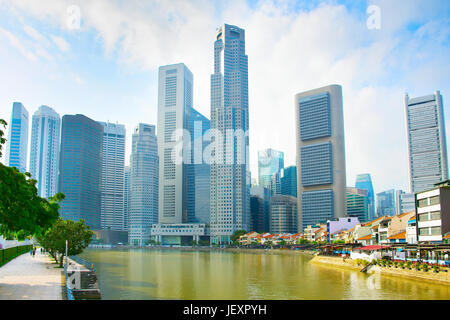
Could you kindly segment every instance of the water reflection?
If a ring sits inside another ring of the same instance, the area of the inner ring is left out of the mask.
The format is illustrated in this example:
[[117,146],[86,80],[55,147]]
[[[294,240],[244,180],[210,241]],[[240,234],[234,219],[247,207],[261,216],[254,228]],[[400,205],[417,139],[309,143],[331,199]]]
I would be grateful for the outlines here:
[[315,299],[384,299],[388,300],[403,299],[450,299],[450,286],[434,284],[401,278],[384,276],[377,274],[369,275],[350,270],[313,264],[309,264],[310,256],[299,253],[281,254],[242,252],[163,250],[136,249],[124,250],[109,250],[93,249],[85,252],[82,257],[95,263],[102,295],[106,299],[202,299],[206,300],[217,299],[231,300],[240,299],[244,300],[253,299]]

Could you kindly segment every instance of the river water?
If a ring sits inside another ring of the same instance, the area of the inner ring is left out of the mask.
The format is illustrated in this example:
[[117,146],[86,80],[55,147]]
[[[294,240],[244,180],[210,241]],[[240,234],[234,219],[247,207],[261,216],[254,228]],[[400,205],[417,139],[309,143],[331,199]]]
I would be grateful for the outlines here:
[[286,253],[233,252],[216,250],[208,251],[190,251],[171,249],[162,250],[154,249],[88,249],[80,256],[94,263],[103,299],[139,299],[240,300],[267,299],[273,300],[306,299],[320,300],[337,299],[381,299],[386,300],[403,299],[441,299],[450,300],[450,286],[376,274],[368,275],[356,271],[308,263],[312,256],[298,252]]

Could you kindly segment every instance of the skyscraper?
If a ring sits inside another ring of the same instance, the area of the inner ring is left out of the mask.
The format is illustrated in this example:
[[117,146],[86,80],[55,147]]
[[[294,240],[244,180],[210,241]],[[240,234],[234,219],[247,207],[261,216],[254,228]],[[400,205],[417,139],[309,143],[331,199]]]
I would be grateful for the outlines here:
[[157,223],[158,219],[158,181],[159,169],[158,152],[156,132],[155,126],[141,123],[135,129],[132,139],[132,151],[130,159],[131,174],[130,175],[130,192],[128,220],[129,224],[128,229],[129,244],[136,246],[140,246],[145,245],[150,238],[150,231],[153,224]]
[[377,215],[378,217],[387,216],[394,216],[396,213],[396,190],[392,189],[377,194]]
[[110,229],[116,231],[125,231],[124,208],[124,179],[125,157],[125,143],[126,131],[124,125],[111,123],[99,122],[104,128],[103,137],[102,167],[101,186],[101,229]]
[[203,161],[203,135],[210,125],[209,120],[193,108],[193,75],[183,63],[160,67],[159,72],[158,125],[158,149],[160,162],[159,179],[159,221],[152,229],[152,236],[155,236],[157,241],[166,244],[179,244],[188,243],[192,240],[197,241],[205,234],[206,224],[209,224],[209,212],[210,208],[209,199],[210,194],[209,183],[210,179],[209,164]]
[[283,152],[271,149],[267,149],[258,152],[258,173],[259,185],[264,187],[268,187],[271,181],[273,174],[278,172],[284,168],[284,154]]
[[346,214],[346,179],[345,156],[344,123],[343,117],[342,88],[338,84],[325,87],[297,94],[295,98],[296,128],[297,136],[298,210],[298,227],[302,230],[311,225],[347,215]]
[[34,114],[32,118],[29,171],[33,179],[37,180],[37,186],[39,197],[49,198],[57,193],[57,184],[59,161],[60,135],[61,125],[61,120],[60,115],[51,108],[47,106],[41,106]]
[[209,225],[210,221],[210,165],[204,161],[200,161],[200,151],[203,155],[207,145],[202,143],[203,137],[210,129],[210,120],[191,107],[189,114],[189,130],[191,138],[192,163],[188,167],[188,182],[191,187],[188,190],[188,198],[193,200],[188,202],[188,207],[193,209],[188,209],[188,222],[193,223],[200,223]]
[[158,119],[158,153],[160,161],[159,180],[159,224],[172,224],[187,223],[188,219],[187,176],[187,165],[191,163],[191,150],[188,146],[191,142],[191,138],[187,129],[188,123],[188,110],[192,108],[193,76],[191,72],[184,64],[180,64],[164,66],[159,68]]
[[295,197],[282,195],[276,195],[271,198],[270,203],[270,232],[279,234],[282,233],[290,233],[292,234],[297,233],[298,228],[297,225],[297,200]]
[[103,146],[103,126],[97,122],[83,115],[64,115],[62,119],[61,140],[58,185],[58,191],[64,194],[65,198],[61,203],[60,213],[63,219],[68,219],[76,221],[84,219],[91,229],[100,230],[101,198],[102,144]]
[[28,128],[29,116],[28,112],[21,102],[14,102],[13,104],[11,120],[9,126],[5,159],[5,166],[15,167],[22,173],[26,173],[26,166],[28,150]]
[[407,133],[408,155],[410,183],[410,192],[415,193],[434,188],[434,184],[448,179],[448,164],[445,125],[442,97],[437,90],[434,95],[431,95],[410,99],[406,93],[404,102]]
[[373,220],[369,218],[369,202],[368,191],[364,189],[353,188],[347,187],[347,216],[352,217],[357,217],[360,222],[367,222]]
[[[374,220],[375,218],[375,196],[373,188],[373,186],[370,174],[360,174],[356,176],[355,188],[365,190],[367,191],[368,203],[368,219],[370,220]],[[358,220],[362,221],[361,219]]]
[[291,166],[281,170],[281,194],[284,195],[291,195],[289,196],[297,197],[297,170],[296,166]]
[[214,72],[211,76],[211,128],[216,135],[211,143],[216,147],[212,149],[213,160],[211,166],[211,243],[229,243],[231,235],[237,230],[248,230],[250,219],[250,188],[251,184],[249,166],[249,143],[248,130],[249,126],[248,77],[248,58],[245,52],[245,31],[235,26],[225,24],[217,29],[214,45]]
[[131,168],[130,166],[126,166],[124,172],[124,192],[123,196],[124,202],[123,200],[124,207],[123,205],[124,221],[124,230],[128,232],[128,225],[130,206],[130,182]]

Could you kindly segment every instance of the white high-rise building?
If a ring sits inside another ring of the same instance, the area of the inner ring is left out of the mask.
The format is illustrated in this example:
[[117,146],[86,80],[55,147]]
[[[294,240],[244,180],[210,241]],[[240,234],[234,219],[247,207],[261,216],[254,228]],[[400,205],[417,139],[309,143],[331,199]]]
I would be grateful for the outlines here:
[[29,116],[28,112],[21,102],[14,102],[13,105],[11,120],[9,126],[5,158],[5,166],[15,167],[22,173],[26,173],[26,168],[28,149],[28,128]]
[[129,244],[135,246],[144,246],[150,239],[150,234],[152,225],[158,222],[158,183],[159,167],[156,132],[155,126],[141,123],[136,128],[132,138],[132,151],[130,159],[130,165],[131,169],[130,178],[130,191],[128,221],[128,234]]
[[406,93],[404,103],[407,134],[408,156],[410,183],[410,192],[415,193],[420,192],[434,188],[434,184],[441,182],[448,179],[448,169],[447,148],[445,126],[442,97],[438,90],[434,95],[430,95],[416,98],[410,98]]
[[219,244],[224,243],[229,243],[231,235],[238,230],[248,230],[250,226],[250,192],[251,180],[249,166],[249,139],[248,135],[249,121],[248,78],[248,58],[245,52],[245,31],[238,27],[225,24],[217,29],[214,45],[214,72],[211,76],[211,129],[215,135],[212,143],[211,176],[211,242]]
[[39,197],[49,198],[57,193],[57,184],[59,160],[60,137],[61,121],[60,115],[51,108],[47,106],[41,106],[34,114],[32,118],[31,138],[29,171],[33,179],[37,180],[37,186]]
[[[185,143],[190,143],[189,131],[187,131],[188,121],[188,110],[192,108],[193,76],[189,69],[182,63],[178,64],[159,67],[158,119],[158,153],[160,161],[159,182],[159,224],[175,224],[186,223],[188,218],[186,193],[188,187],[186,183],[187,169],[187,165],[190,164],[191,151],[190,147],[185,149]],[[181,143],[182,150],[177,150],[177,144]]]
[[101,184],[101,229],[110,229],[116,231],[125,231],[124,208],[124,180],[125,158],[125,148],[126,130],[124,125],[111,123],[99,122],[104,127],[103,138],[102,167]]
[[209,165],[203,163],[203,148],[202,141],[204,129],[209,128],[209,120],[192,108],[193,100],[193,76],[189,69],[182,63],[160,67],[159,72],[158,117],[158,152],[160,161],[159,178],[159,222],[152,227],[152,234],[157,242],[165,244],[178,244],[188,243],[192,240],[199,241],[201,236],[205,236],[206,225],[209,221]]

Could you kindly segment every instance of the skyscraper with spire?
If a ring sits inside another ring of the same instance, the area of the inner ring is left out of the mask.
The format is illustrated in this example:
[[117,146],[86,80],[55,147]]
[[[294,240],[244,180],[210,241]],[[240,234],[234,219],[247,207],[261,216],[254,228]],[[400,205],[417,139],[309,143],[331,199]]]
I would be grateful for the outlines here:
[[213,135],[211,153],[211,242],[220,244],[230,242],[230,238],[236,230],[248,230],[250,219],[250,188],[251,184],[249,166],[249,139],[248,135],[249,123],[248,76],[248,58],[245,52],[245,31],[237,26],[225,24],[217,29],[214,45],[214,72],[211,76],[211,128]]

